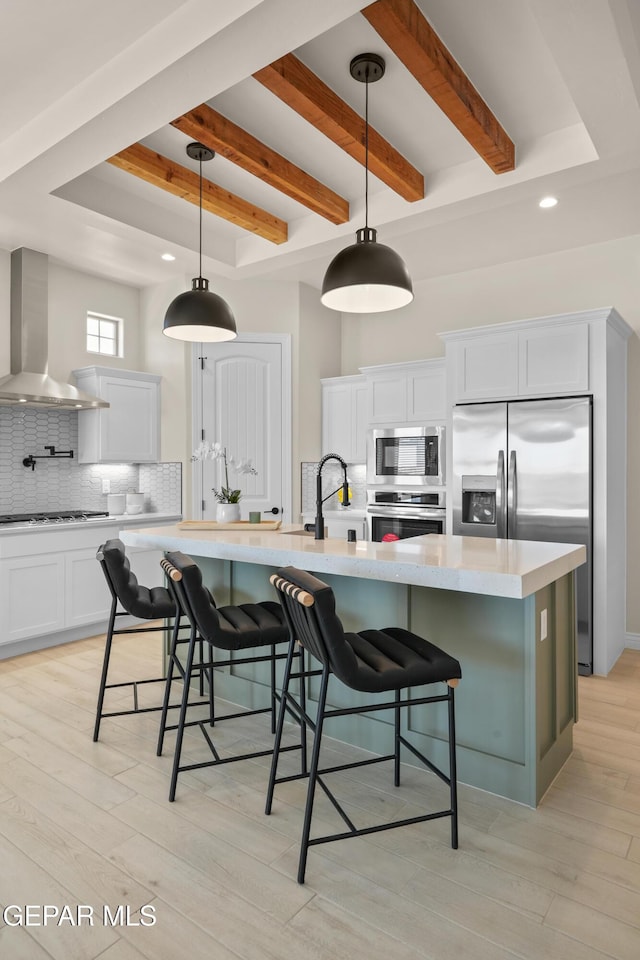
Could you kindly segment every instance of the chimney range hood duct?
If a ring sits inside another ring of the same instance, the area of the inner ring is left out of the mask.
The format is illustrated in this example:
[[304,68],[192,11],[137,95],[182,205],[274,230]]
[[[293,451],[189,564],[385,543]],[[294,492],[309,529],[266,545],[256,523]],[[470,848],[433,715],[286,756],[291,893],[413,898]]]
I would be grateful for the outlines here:
[[11,373],[0,380],[0,404],[21,404],[32,406],[68,409],[92,409],[110,406],[107,402],[78,390],[75,386],[52,379],[48,374],[48,259],[47,255],[21,247],[11,253],[11,316],[10,320],[11,348]]

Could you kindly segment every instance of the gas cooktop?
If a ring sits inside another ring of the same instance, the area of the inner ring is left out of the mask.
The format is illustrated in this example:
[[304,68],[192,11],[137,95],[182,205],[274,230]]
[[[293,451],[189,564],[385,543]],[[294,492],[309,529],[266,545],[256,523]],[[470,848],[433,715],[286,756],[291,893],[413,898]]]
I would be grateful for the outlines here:
[[35,524],[58,523],[73,521],[83,521],[101,517],[105,517],[109,515],[107,511],[71,510],[61,510],[50,512],[33,512],[17,514],[0,514],[0,525],[9,524]]

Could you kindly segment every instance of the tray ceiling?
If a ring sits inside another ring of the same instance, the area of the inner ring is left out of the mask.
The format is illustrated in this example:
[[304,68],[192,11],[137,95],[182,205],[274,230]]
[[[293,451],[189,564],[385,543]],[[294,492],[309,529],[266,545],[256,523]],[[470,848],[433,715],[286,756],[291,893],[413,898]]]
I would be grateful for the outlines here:
[[[549,0],[378,0],[374,5],[350,0],[243,0],[235,3],[163,0],[138,10],[117,0],[110,5],[74,0],[46,6],[27,0],[10,12],[11,51],[0,67],[6,93],[0,99],[0,246],[37,248],[64,262],[131,283],[145,284],[194,271],[197,247],[197,164],[186,157],[185,145],[210,127],[218,138],[216,159],[202,166],[206,180],[203,246],[207,273],[231,276],[275,275],[319,285],[327,261],[352,238],[365,217],[362,127],[365,88],[350,77],[349,62],[354,55],[370,50],[386,58],[386,76],[370,88],[371,162],[369,222],[404,256],[415,279],[639,232],[636,205],[629,197],[640,188],[640,14],[634,0],[581,0],[580,5]],[[428,93],[429,65],[425,56],[433,51],[446,79]],[[536,205],[545,193],[557,193],[561,204],[545,215]],[[159,260],[165,250],[177,257],[172,265]]]

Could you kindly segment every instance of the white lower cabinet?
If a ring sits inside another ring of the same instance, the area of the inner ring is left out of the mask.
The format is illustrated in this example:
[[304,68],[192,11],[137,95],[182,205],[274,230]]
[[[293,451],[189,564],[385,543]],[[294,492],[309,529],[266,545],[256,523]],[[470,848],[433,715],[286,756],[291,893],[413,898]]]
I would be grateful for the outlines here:
[[65,572],[64,555],[44,555],[16,557],[0,561],[0,592],[2,615],[2,632],[0,636],[0,643],[10,643],[65,628],[65,613],[64,594]]
[[[324,514],[326,537],[347,540],[348,532],[351,528],[356,531],[356,537],[358,541],[365,540],[367,536],[366,529],[366,518],[364,514],[344,516],[328,512],[328,514]],[[303,516],[303,523],[308,524],[312,523],[316,520],[313,515],[305,513]]]
[[[104,624],[108,619],[111,606],[111,595],[101,567],[96,558],[97,549],[107,539],[118,536],[119,529],[140,527],[146,524],[105,524],[99,527],[59,530],[12,535],[0,538],[0,607],[2,614],[0,625],[0,646],[64,631],[76,631],[80,628]],[[162,551],[156,549],[128,548],[127,553],[133,571],[141,584],[150,587],[161,585],[164,579],[160,566]]]
[[163,551],[155,549],[148,549],[128,546],[126,549],[132,570],[140,584],[150,587],[160,585],[164,583],[164,575],[160,566],[160,562],[164,555]]
[[366,539],[366,521],[362,518],[342,518],[340,519],[328,519],[326,523],[327,533],[328,537],[347,540],[348,530],[353,528],[356,532],[357,541]]
[[96,559],[97,544],[95,548],[72,551],[65,554],[65,626],[74,627],[107,620],[110,612],[111,598],[101,566]]

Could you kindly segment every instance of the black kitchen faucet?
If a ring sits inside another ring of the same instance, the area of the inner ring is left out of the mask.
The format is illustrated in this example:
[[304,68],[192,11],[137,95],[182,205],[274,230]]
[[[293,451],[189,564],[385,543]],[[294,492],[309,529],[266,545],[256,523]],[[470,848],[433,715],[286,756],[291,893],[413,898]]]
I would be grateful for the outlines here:
[[337,460],[343,467],[344,480],[341,486],[343,493],[343,506],[349,506],[349,491],[347,475],[347,465],[343,458],[333,452],[324,456],[318,464],[316,482],[316,514],[314,527],[316,540],[324,540],[324,520],[322,512],[322,505],[324,501],[335,494],[341,488],[339,487],[323,498],[322,493],[322,470],[324,465],[328,460],[333,459]]

